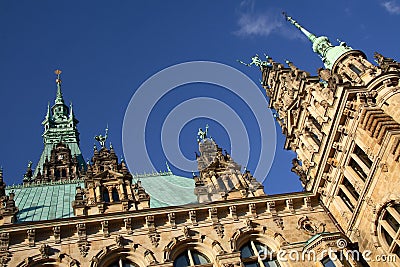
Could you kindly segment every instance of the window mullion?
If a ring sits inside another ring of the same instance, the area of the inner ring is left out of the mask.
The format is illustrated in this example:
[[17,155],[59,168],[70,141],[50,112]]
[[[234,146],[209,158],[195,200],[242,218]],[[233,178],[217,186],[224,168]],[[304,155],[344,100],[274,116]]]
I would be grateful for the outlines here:
[[253,252],[257,258],[258,264],[259,262],[260,267],[265,267],[264,263],[262,261],[260,255],[259,257],[259,253],[253,241],[251,241],[251,247],[253,251]]
[[400,215],[397,211],[397,210],[390,206],[386,208],[388,209],[387,210],[390,214],[391,215],[395,218],[397,222],[400,222]]
[[194,262],[191,252],[191,250],[188,250],[188,256],[190,264],[190,266],[194,266],[195,265]]
[[380,222],[382,227],[386,230],[393,239],[395,239],[397,233],[393,230],[393,229],[385,220],[381,220]]

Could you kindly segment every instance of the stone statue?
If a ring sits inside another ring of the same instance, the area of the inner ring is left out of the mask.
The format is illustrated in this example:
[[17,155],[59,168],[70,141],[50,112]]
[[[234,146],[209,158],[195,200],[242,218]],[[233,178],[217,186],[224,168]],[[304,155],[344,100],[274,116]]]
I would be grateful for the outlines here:
[[[262,67],[271,67],[271,65],[270,63],[266,61],[262,61],[259,57],[257,53],[256,55],[251,58],[251,63],[246,63],[240,60],[236,60],[240,63],[249,67],[251,67],[251,65],[253,65],[257,66],[261,68]],[[267,60],[268,59],[270,58],[268,56],[264,54]]]
[[107,139],[108,135],[108,124],[105,131],[105,136],[99,135],[94,137],[96,141],[97,140],[100,144],[103,149],[105,147],[105,143]]
[[202,130],[202,128],[199,128],[199,130],[197,134],[197,141],[199,142],[206,139],[207,137],[208,129],[209,127],[207,123],[206,126],[205,131]]

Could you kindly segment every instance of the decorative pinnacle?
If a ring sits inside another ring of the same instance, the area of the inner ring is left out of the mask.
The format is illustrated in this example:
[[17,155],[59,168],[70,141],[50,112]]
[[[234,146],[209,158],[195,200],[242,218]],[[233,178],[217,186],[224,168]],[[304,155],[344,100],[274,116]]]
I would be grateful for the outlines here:
[[173,173],[172,172],[168,163],[168,161],[166,161],[167,172],[168,171],[169,173]]

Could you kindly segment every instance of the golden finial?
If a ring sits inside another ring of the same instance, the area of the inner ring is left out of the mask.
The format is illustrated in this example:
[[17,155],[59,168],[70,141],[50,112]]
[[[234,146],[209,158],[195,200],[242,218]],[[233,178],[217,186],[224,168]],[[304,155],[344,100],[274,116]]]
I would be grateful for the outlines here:
[[53,72],[57,75],[56,82],[58,84],[62,83],[61,82],[60,75],[62,72],[62,71],[58,69]]

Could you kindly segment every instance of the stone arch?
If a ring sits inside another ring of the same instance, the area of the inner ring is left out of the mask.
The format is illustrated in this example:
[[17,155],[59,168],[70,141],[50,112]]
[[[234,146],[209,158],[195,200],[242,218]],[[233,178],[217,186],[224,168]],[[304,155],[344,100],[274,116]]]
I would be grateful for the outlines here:
[[384,211],[388,206],[393,205],[400,204],[400,196],[398,195],[391,194],[386,196],[382,202],[374,206],[374,214],[371,225],[371,234],[373,242],[373,245],[377,248],[382,246],[381,242],[382,238],[381,234],[378,230],[379,226],[379,221]]
[[134,244],[130,247],[125,247],[114,245],[106,246],[93,257],[90,262],[90,267],[95,267],[106,266],[116,260],[122,257],[123,258],[128,260],[140,267],[144,267],[153,264],[157,263],[153,252],[145,248],[139,244]]
[[54,255],[50,257],[43,256],[43,255],[39,253],[33,256],[30,256],[24,259],[23,261],[16,265],[16,267],[35,267],[46,266],[51,267],[49,266],[66,267],[78,267],[82,265],[78,262],[78,261],[67,254],[62,253],[60,254]]
[[268,246],[274,251],[278,251],[281,247],[287,244],[286,240],[283,237],[280,233],[275,232],[270,229],[265,228],[267,227],[262,227],[262,229],[253,229],[255,228],[247,229],[239,229],[234,233],[230,239],[231,247],[232,252],[238,251],[244,244],[251,240],[255,240]]
[[181,236],[175,237],[165,246],[164,251],[164,262],[171,262],[178,256],[183,252],[189,248],[191,248],[205,255],[211,262],[215,262],[216,254],[221,252],[219,248],[213,249],[217,243],[203,235],[198,238],[194,237],[186,237],[182,234]]

